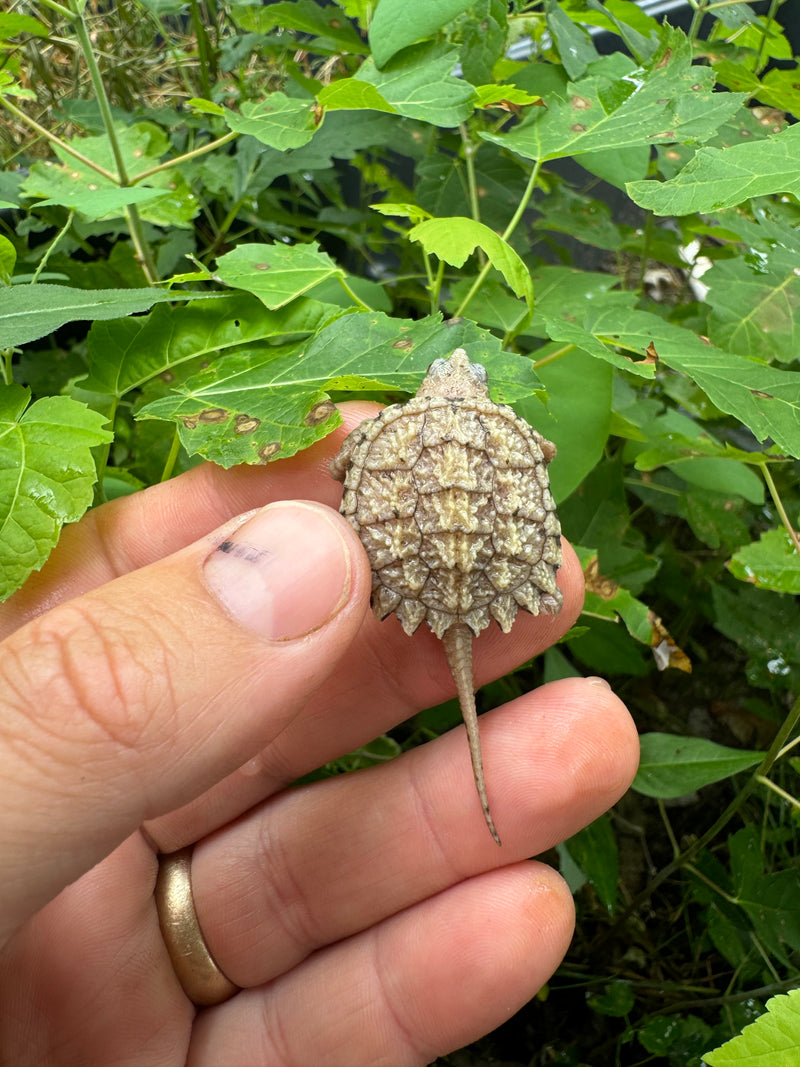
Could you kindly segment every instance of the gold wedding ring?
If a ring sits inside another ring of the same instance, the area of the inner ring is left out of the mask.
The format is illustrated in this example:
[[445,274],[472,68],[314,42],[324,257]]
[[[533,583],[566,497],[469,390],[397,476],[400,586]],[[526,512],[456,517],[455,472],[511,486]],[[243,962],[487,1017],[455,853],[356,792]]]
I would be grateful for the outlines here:
[[239,989],[222,972],[213,958],[204,939],[199,923],[192,894],[191,863],[192,847],[159,856],[159,870],[155,888],[155,896],[161,932],[176,975],[187,997],[197,1006],[213,1006],[231,998]]

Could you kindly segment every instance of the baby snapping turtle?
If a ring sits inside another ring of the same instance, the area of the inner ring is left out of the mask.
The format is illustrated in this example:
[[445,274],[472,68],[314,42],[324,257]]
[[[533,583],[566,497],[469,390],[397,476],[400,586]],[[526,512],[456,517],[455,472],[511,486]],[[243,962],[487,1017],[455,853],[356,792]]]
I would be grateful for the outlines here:
[[519,609],[556,615],[562,606],[562,594],[556,583],[556,572],[561,563],[560,526],[549,487],[548,466],[557,450],[508,406],[495,404],[489,398],[486,368],[470,361],[464,349],[458,347],[448,359],[435,359],[416,395],[404,404],[389,406],[351,431],[331,465],[331,474],[345,485],[341,510],[363,542],[373,570],[372,610],[380,620],[395,612],[409,636],[425,621],[443,643],[467,730],[475,782],[486,822],[498,846],[501,842],[491,816],[485,787],[472,675],[472,640],[494,620],[508,633]]

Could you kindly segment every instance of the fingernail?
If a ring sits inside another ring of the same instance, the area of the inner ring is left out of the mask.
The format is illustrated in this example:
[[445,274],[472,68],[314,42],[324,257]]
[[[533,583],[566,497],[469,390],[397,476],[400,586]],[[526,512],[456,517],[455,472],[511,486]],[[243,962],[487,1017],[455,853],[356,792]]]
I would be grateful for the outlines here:
[[585,678],[588,683],[599,688],[603,688],[609,690],[611,688],[608,682],[604,678],[597,676],[590,676]]
[[333,514],[323,507],[293,501],[269,505],[247,521],[218,545],[204,563],[204,573],[208,586],[227,610],[239,623],[269,640],[289,640],[306,635],[322,627],[338,613],[347,601],[350,589],[350,550]]

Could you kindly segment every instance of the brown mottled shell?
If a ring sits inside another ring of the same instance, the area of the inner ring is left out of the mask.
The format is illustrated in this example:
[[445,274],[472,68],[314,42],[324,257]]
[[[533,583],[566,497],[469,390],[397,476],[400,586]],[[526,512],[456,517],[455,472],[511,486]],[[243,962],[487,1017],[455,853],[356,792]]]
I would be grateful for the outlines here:
[[366,420],[349,435],[331,469],[345,484],[341,510],[362,540],[373,570],[372,609],[381,620],[394,611],[409,635],[425,620],[439,638],[456,623],[465,623],[476,636],[493,618],[508,633],[520,607],[532,613],[558,613],[563,599],[555,578],[561,562],[560,527],[549,486],[548,465],[556,449],[509,407],[493,403],[488,395],[485,370],[458,348],[449,360],[436,360],[416,396],[404,404],[387,407],[375,418]]

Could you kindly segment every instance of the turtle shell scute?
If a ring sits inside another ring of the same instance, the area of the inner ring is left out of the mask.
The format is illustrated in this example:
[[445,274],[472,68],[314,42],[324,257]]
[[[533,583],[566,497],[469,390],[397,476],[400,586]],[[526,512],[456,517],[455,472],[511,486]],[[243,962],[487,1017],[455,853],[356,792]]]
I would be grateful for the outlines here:
[[520,610],[556,614],[563,600],[555,578],[561,562],[560,527],[550,489],[547,466],[556,450],[509,407],[493,403],[488,397],[416,397],[402,405],[393,405],[354,429],[334,464],[344,476],[342,512],[361,537],[373,570],[373,608],[379,619],[395,612],[409,635],[425,620],[439,637],[454,623],[466,623],[476,635],[495,619],[506,633]]

